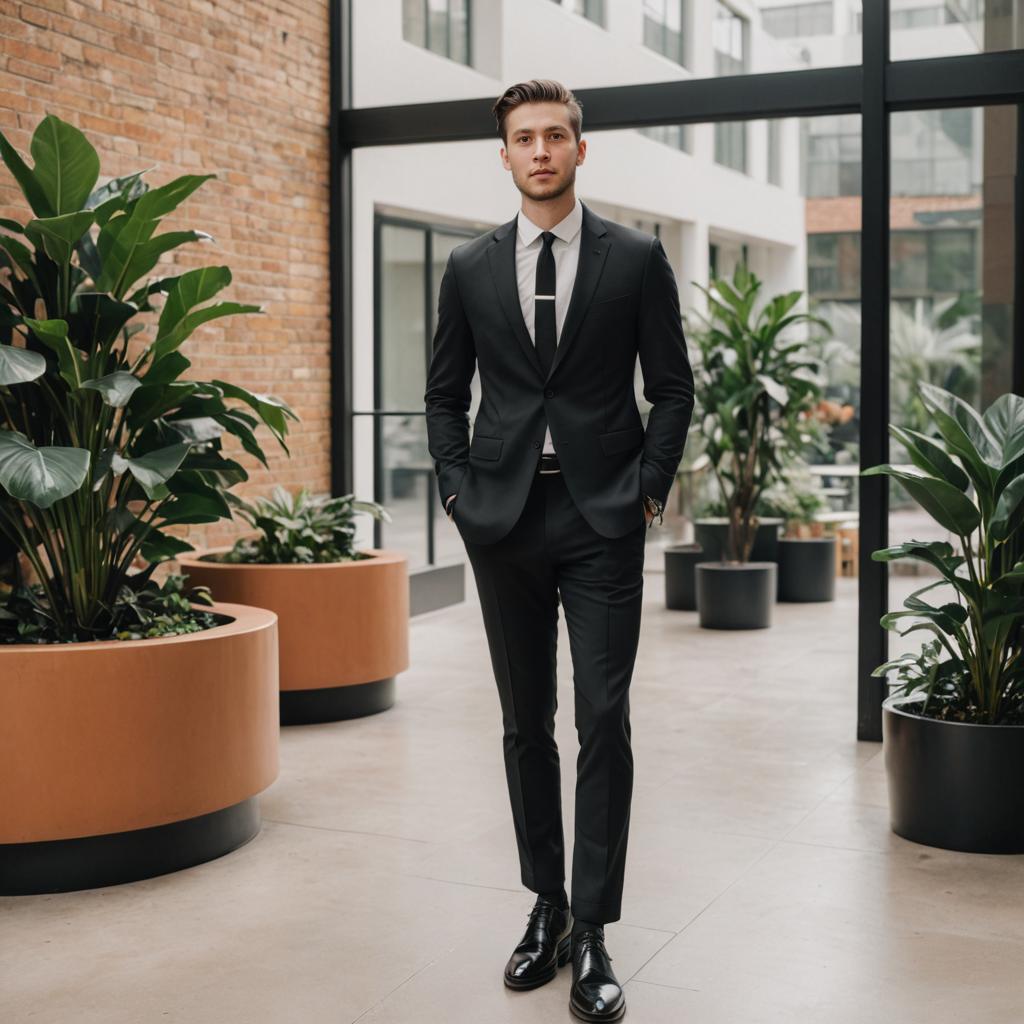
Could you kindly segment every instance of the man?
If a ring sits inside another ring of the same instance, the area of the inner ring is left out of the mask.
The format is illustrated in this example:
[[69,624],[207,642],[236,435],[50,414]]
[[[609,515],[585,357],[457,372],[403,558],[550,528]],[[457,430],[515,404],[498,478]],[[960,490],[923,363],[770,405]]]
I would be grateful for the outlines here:
[[[618,1020],[626,1007],[605,946],[604,925],[620,918],[633,775],[629,715],[629,689],[639,637],[646,530],[664,505],[682,454],[693,407],[693,377],[686,352],[674,275],[659,239],[599,218],[575,197],[575,173],[586,157],[580,105],[571,92],[555,81],[533,80],[509,88],[494,105],[503,165],[522,196],[521,209],[511,222],[457,247],[450,255],[440,288],[437,326],[425,395],[428,441],[443,503],[462,536],[475,576],[503,716],[505,765],[523,884],[537,895],[526,932],[504,968],[505,985],[522,990],[548,982],[572,958],[570,1009],[587,1021]],[[566,897],[559,758],[554,735],[558,601],[565,610],[574,673],[575,721],[579,739],[571,905]],[[634,369],[638,354],[651,410],[645,432],[634,396]],[[480,373],[481,402],[470,441],[468,418],[474,369]]]

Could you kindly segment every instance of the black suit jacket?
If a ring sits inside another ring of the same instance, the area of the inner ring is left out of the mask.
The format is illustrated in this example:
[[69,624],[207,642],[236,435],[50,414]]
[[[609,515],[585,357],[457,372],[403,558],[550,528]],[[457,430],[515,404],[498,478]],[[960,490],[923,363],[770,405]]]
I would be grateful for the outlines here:
[[[642,494],[665,502],[683,451],[693,408],[693,376],[687,353],[674,274],[658,238],[598,217],[584,204],[579,260],[571,298],[549,374],[545,377],[521,311],[515,257],[517,218],[453,249],[440,286],[437,323],[425,394],[428,447],[436,472],[441,503],[455,493],[453,518],[464,539],[484,545],[501,539],[518,520],[533,481],[548,425],[567,489],[583,517],[599,534],[611,538],[625,535],[643,522]],[[634,394],[634,369],[638,352],[644,381],[643,395],[652,405],[645,432]],[[474,369],[480,373],[481,400],[471,440],[468,414]]]

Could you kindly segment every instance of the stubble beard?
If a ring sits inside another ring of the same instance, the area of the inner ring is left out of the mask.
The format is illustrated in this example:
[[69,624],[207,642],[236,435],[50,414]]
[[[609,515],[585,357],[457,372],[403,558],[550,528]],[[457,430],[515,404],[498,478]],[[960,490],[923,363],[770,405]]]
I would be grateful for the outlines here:
[[524,182],[516,181],[517,188],[525,196],[538,203],[557,199],[574,185],[576,168],[573,164],[566,179],[560,188],[554,190],[533,192],[530,187],[532,178],[528,175]]

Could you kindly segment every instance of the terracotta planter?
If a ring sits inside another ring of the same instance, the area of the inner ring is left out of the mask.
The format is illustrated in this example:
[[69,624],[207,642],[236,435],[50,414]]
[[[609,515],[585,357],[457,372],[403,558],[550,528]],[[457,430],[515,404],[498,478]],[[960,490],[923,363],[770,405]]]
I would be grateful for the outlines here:
[[[409,582],[406,556],[393,550],[367,549],[375,557],[350,562],[315,564],[233,564],[206,560],[205,556],[183,557],[178,562],[193,584],[208,586],[216,599],[270,609],[278,614],[280,642],[281,723],[287,725],[340,720],[384,711],[395,702],[395,676],[409,666]],[[218,548],[206,553],[217,554],[230,549]]]
[[251,839],[261,827],[257,797],[278,774],[277,663],[277,623],[272,611],[219,604],[212,610],[229,618],[223,625],[194,634],[147,640],[45,645],[0,645],[0,892],[5,895],[65,891],[131,881],[173,871],[222,856]]

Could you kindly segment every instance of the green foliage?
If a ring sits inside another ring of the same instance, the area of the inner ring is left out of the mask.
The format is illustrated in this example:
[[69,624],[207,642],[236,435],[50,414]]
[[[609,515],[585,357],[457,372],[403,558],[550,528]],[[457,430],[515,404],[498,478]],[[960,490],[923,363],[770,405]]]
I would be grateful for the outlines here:
[[[1024,398],[1009,393],[999,396],[982,415],[952,393],[922,381],[918,392],[937,432],[937,437],[890,424],[889,431],[903,444],[913,462],[907,465],[878,465],[861,471],[863,476],[884,474],[896,479],[942,528],[958,537],[958,551],[945,541],[912,541],[871,552],[874,560],[918,559],[932,565],[943,578],[909,595],[902,610],[886,614],[879,622],[902,636],[917,630],[930,631],[950,658],[935,669],[942,684],[932,686],[932,672],[909,670],[904,657],[877,667],[872,674],[879,676],[894,668],[901,671],[903,692],[922,691],[926,709],[934,702],[942,716],[992,724],[1020,720],[1024,708],[1024,633]],[[920,595],[944,583],[952,588],[956,599],[937,606],[923,601]],[[906,618],[914,624],[901,631],[897,625]]]
[[[227,489],[248,476],[243,467],[222,453],[221,440],[225,432],[238,438],[246,452],[267,464],[254,431],[264,424],[283,448],[292,411],[278,400],[222,381],[184,380],[191,363],[179,350],[198,326],[229,315],[259,313],[261,307],[213,299],[232,280],[228,267],[205,267],[143,282],[166,252],[210,236],[194,230],[159,232],[161,221],[212,175],[187,175],[151,189],[138,172],[97,186],[100,159],[82,132],[51,114],[40,123],[31,141],[31,169],[0,132],[0,153],[34,215],[24,223],[0,219],[0,537],[11,541],[34,573],[37,590],[20,590],[3,619],[54,640],[86,640],[146,630],[154,616],[161,628],[172,628],[175,615],[186,614],[166,588],[158,599],[130,572],[137,557],[153,565],[192,548],[164,530],[171,525],[209,523],[230,516]],[[149,328],[149,342],[131,345],[133,337]],[[151,301],[163,295],[159,310]]]
[[231,551],[219,557],[224,562],[269,564],[322,563],[358,560],[370,556],[353,550],[353,540],[356,529],[353,519],[355,513],[367,513],[380,520],[392,521],[384,507],[374,502],[356,500],[352,494],[340,497],[312,496],[303,488],[295,497],[278,485],[270,498],[260,497],[249,503],[232,494],[228,498],[241,517],[259,532],[258,536],[238,539]]
[[828,322],[810,314],[791,312],[803,293],[797,290],[775,296],[754,313],[762,282],[741,264],[736,267],[732,280],[712,279],[710,290],[699,286],[708,298],[708,317],[697,314],[707,327],[690,331],[699,349],[694,368],[701,411],[695,418],[713,468],[729,522],[729,559],[747,562],[757,529],[756,511],[763,490],[781,475],[785,466],[806,444],[820,442],[822,429],[811,413],[823,392],[819,337],[803,341],[784,338],[798,323],[829,328]]
[[148,570],[126,578],[115,598],[110,617],[111,625],[108,635],[65,635],[60,633],[46,603],[44,588],[39,585],[15,584],[5,596],[0,586],[0,643],[29,643],[44,644],[85,640],[133,640],[197,632],[216,624],[216,618],[212,613],[200,611],[192,606],[213,603],[207,587],[184,588],[185,576],[170,573],[161,586],[153,581]]
[[828,503],[822,491],[820,478],[809,471],[804,460],[795,459],[789,464],[784,466],[778,478],[762,492],[757,508],[758,515],[781,517],[790,523],[807,524],[814,522],[816,514],[827,509]]

